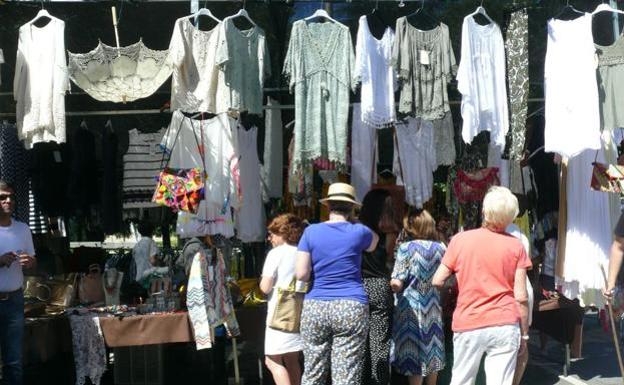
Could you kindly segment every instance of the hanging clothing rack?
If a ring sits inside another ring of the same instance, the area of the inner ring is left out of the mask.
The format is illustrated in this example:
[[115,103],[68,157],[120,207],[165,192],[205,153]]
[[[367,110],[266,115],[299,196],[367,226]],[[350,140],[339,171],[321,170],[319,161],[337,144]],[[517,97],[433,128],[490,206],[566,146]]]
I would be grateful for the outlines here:
[[[136,110],[113,110],[91,111],[81,111],[65,112],[66,116],[70,117],[75,116],[110,116],[133,115],[145,115],[156,114],[171,113],[174,111],[168,110],[162,111],[159,109],[138,109]],[[293,105],[264,105],[263,110],[291,110],[296,107]],[[17,114],[13,113],[0,112],[0,118],[13,117]],[[544,103],[544,98],[534,98],[527,101],[530,103]],[[459,105],[462,101],[456,100],[448,102],[452,105]],[[357,103],[350,103],[350,106],[352,106]]]

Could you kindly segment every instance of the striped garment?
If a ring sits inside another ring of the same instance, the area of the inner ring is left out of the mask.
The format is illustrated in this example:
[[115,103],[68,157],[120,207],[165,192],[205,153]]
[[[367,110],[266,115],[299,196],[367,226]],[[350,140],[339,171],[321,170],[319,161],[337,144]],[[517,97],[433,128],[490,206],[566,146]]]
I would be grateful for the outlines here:
[[124,209],[135,208],[145,208],[158,207],[151,200],[157,184],[157,179],[162,168],[163,153],[160,143],[167,128],[163,128],[156,133],[142,133],[136,129],[129,130],[129,145],[128,150],[123,157],[124,172],[123,177],[123,205]]
[[391,350],[391,363],[400,374],[409,376],[418,375],[424,376],[441,370],[445,367],[444,333],[442,321],[442,310],[438,291],[431,283],[432,278],[439,265],[446,249],[444,245],[437,242],[417,240],[401,244],[396,253],[396,259],[392,278],[403,281],[404,287],[403,291],[397,295],[397,303],[394,314]]
[[213,257],[215,253],[202,247],[195,255],[190,268],[187,292],[187,307],[195,338],[197,350],[211,348],[214,340],[214,331],[216,327],[223,324],[228,329],[228,334],[234,337],[240,335],[238,324],[235,314],[230,293],[225,278],[225,264],[221,253],[217,252],[217,258]]

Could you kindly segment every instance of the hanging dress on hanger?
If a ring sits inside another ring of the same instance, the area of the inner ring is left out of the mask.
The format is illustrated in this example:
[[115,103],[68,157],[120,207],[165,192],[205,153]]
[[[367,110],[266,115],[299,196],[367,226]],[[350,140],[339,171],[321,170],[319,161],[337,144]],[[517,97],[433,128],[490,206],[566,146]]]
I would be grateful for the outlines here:
[[379,128],[389,127],[396,119],[395,106],[395,94],[396,72],[392,64],[392,49],[395,35],[391,28],[387,27],[381,39],[376,39],[371,33],[366,15],[360,17],[355,50],[355,67],[354,74],[356,82],[361,82],[361,103],[360,120],[366,124]]
[[231,210],[239,208],[241,191],[240,184],[238,143],[236,129],[236,121],[226,114],[220,114],[211,119],[197,120],[186,117],[181,111],[174,111],[171,122],[161,144],[170,155],[169,168],[188,169],[198,167],[206,172],[204,198],[200,203],[197,214],[193,214],[182,211],[178,213],[177,232],[182,238],[196,237],[211,234],[221,234],[227,237],[234,236],[234,231]]
[[69,52],[69,76],[72,81],[95,99],[99,101],[120,102],[131,102],[151,95],[168,79],[172,72],[172,67],[167,60],[169,54],[169,50],[153,50],[146,47],[141,39],[137,43],[121,48],[108,46],[100,41],[97,47],[88,53],[79,54]]
[[264,32],[258,25],[246,30],[240,30],[234,25],[233,20],[226,18],[217,28],[216,64],[218,68],[218,78],[216,88],[216,113],[232,111],[239,112],[246,111],[251,114],[261,115],[263,111],[263,92],[264,82],[271,74],[270,58]]
[[208,31],[200,30],[192,24],[189,17],[183,17],[175,21],[174,28],[169,47],[169,58],[173,67],[171,101],[171,110],[180,109],[187,112],[195,112],[199,111],[215,113],[215,99],[217,79],[218,74],[215,63],[215,59],[217,43],[217,32],[218,26]]
[[587,149],[600,149],[600,130],[599,97],[596,76],[595,49],[592,34],[592,14],[586,14],[574,20],[564,20],[552,19],[548,21],[548,39],[544,73],[545,101],[545,151],[558,153],[563,156],[571,157]]
[[528,107],[529,85],[529,62],[528,41],[529,37],[528,26],[528,15],[526,9],[522,9],[512,13],[510,19],[506,34],[506,39],[505,43],[507,63],[507,75],[509,86],[510,114],[511,148],[509,153],[512,160],[519,161],[523,158],[523,152],[525,145],[526,121]]
[[358,201],[362,201],[367,192],[371,189],[372,185],[376,180],[377,172],[377,134],[375,126],[366,123],[362,120],[361,107],[360,103],[353,103],[353,111],[351,133],[351,174],[350,183],[354,187]]
[[263,242],[265,239],[266,221],[265,217],[261,191],[260,166],[257,150],[257,140],[258,128],[254,126],[247,130],[240,125],[237,130],[239,151],[241,158],[239,163],[240,173],[240,185],[243,196],[241,206],[236,215],[236,222],[237,238],[244,242]]
[[405,123],[401,122],[396,124],[396,143],[393,172],[397,177],[397,185],[405,185],[405,199],[408,204],[417,208],[422,208],[425,203],[431,199],[433,192],[433,171],[437,167],[433,134],[433,124],[429,121],[418,118],[409,118]]
[[624,35],[620,35],[613,44],[607,46],[595,45],[598,62],[598,92],[600,104],[600,112],[602,119],[602,130],[614,131],[618,128],[624,127],[624,112],[621,106],[624,101]]
[[26,148],[30,149],[35,143],[51,141],[62,143],[66,141],[65,108],[65,94],[69,89],[69,84],[65,54],[64,32],[65,22],[56,18],[52,18],[44,27],[37,27],[31,22],[25,24],[19,28],[19,38],[14,80],[14,97],[17,103],[16,110],[16,116],[19,139],[23,141]]
[[[592,163],[596,157],[596,150],[585,150],[579,154],[569,159],[567,173],[567,225],[565,243],[565,259],[563,269],[563,294],[570,298],[580,298],[586,306],[593,304],[600,307],[604,302],[601,291],[605,285],[600,270],[600,265],[607,271],[613,231],[610,218],[609,194],[592,190],[588,187],[592,174]],[[600,150],[597,158],[597,162],[604,162],[605,156],[604,151]]]
[[461,59],[457,74],[458,88],[462,95],[461,110],[463,120],[462,135],[464,142],[469,144],[477,134],[483,131],[490,131],[490,142],[502,148],[505,146],[505,138],[509,128],[507,100],[504,44],[501,31],[498,25],[493,22],[487,25],[481,25],[476,22],[473,16],[469,15],[464,18],[462,29],[462,38]]
[[[290,91],[295,94],[295,114],[294,147],[290,170],[290,178],[302,181],[310,181],[312,167],[315,162],[324,169],[331,168],[345,171],[347,164],[348,119],[350,90],[352,86],[352,70],[355,58],[349,30],[345,25],[335,22],[322,23],[299,20],[293,24],[288,49],[285,60],[283,73],[288,80]],[[305,197],[302,201],[307,200],[312,196],[312,186],[308,183],[291,183],[288,192]]]
[[448,25],[441,23],[433,29],[424,31],[416,28],[410,24],[406,17],[400,17],[396,23],[396,35],[393,48],[393,64],[398,74],[401,91],[398,110],[400,114],[423,118],[429,120],[442,119],[446,113],[450,111],[447,85],[455,75],[457,70],[456,61],[450,39]]

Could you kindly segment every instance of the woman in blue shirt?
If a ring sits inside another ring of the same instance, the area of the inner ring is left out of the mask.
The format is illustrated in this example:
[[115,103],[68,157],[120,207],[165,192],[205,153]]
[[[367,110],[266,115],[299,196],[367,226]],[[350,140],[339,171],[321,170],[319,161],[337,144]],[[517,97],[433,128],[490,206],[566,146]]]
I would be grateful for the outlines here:
[[325,384],[331,367],[332,385],[351,385],[360,383],[368,326],[368,299],[362,283],[361,263],[363,251],[373,251],[376,247],[379,237],[366,226],[350,222],[354,207],[361,204],[356,201],[353,187],[344,183],[335,183],[329,186],[328,197],[320,201],[329,208],[329,221],[308,226],[304,232],[298,246],[296,269],[297,279],[310,282],[310,291],[306,294],[301,319],[301,336],[303,340],[304,366],[302,385]]

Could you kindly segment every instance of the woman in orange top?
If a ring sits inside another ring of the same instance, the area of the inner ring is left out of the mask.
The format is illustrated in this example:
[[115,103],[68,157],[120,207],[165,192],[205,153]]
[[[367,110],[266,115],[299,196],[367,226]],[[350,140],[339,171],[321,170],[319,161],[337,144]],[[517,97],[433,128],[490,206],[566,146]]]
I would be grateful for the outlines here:
[[503,187],[492,187],[485,196],[483,203],[483,227],[458,234],[454,236],[433,279],[433,285],[442,287],[451,274],[456,274],[459,291],[456,310],[453,315],[454,357],[451,385],[474,384],[482,356],[486,353],[485,368],[487,382],[504,385],[512,385],[518,352],[525,349],[528,339],[526,271],[532,265],[521,242],[505,232],[506,227],[513,222],[518,213],[518,200],[510,191]]

